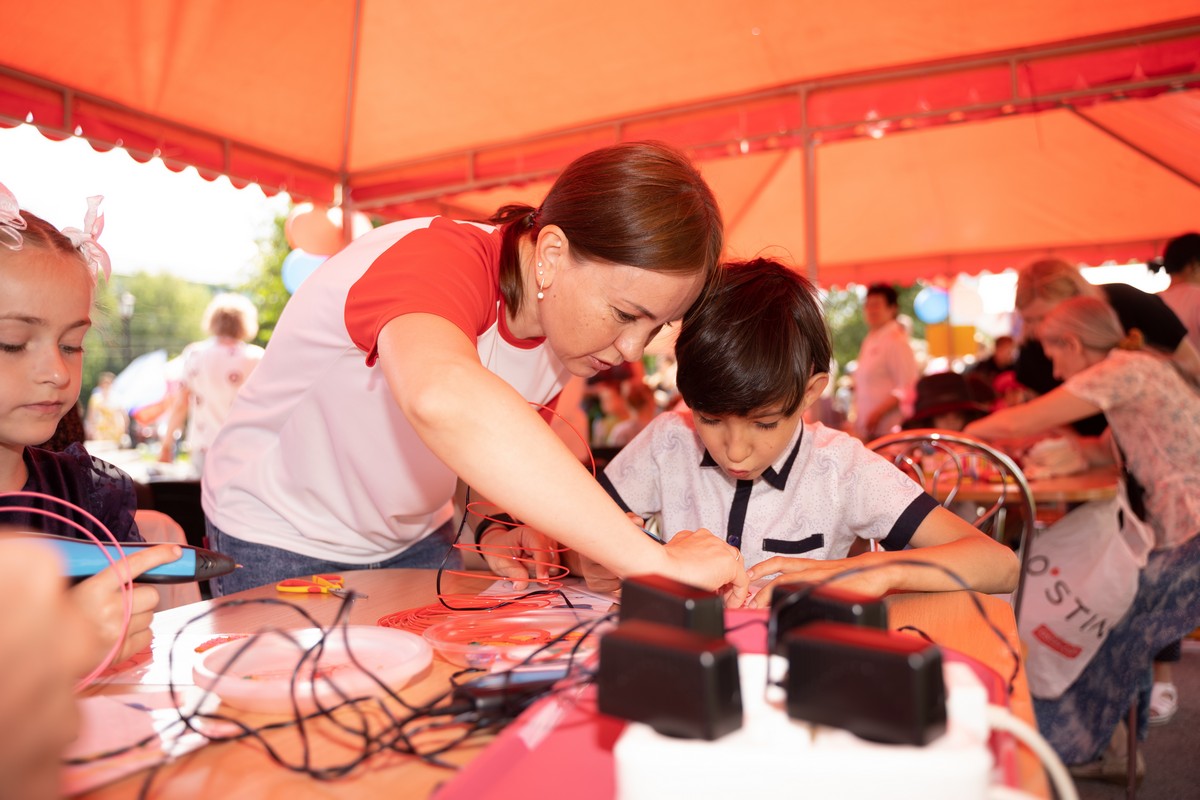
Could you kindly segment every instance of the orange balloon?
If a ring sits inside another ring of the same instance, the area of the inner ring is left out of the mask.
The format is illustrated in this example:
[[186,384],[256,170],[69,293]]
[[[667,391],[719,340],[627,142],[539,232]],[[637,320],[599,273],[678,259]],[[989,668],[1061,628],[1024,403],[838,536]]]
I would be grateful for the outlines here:
[[342,248],[341,228],[329,218],[327,206],[315,206],[311,203],[300,203],[292,210],[285,224],[285,235],[291,247],[316,255],[331,255]]
[[[351,240],[357,238],[373,229],[370,218],[365,214],[359,211],[350,212]],[[341,231],[343,225],[344,211],[341,207],[333,207],[328,210],[327,215],[332,223]]]

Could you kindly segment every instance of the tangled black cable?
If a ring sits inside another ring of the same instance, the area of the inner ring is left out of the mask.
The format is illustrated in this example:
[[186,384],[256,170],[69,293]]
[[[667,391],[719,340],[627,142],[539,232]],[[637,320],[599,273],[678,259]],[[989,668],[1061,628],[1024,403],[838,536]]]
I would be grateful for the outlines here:
[[[372,757],[385,751],[411,756],[436,767],[454,769],[440,757],[476,735],[494,732],[510,722],[532,702],[549,695],[568,691],[591,680],[594,673],[580,669],[577,661],[581,646],[597,627],[611,620],[614,615],[582,620],[535,649],[510,669],[491,673],[468,669],[452,675],[449,688],[423,704],[410,704],[368,668],[355,656],[348,635],[345,639],[348,660],[378,687],[379,693],[350,697],[332,680],[320,684],[335,693],[336,701],[326,704],[319,695],[316,669],[330,636],[347,626],[352,594],[343,599],[332,623],[325,628],[302,607],[277,598],[229,599],[191,618],[176,632],[168,654],[168,690],[181,727],[174,735],[178,738],[192,732],[212,743],[247,740],[255,741],[272,761],[284,768],[322,781],[344,777]],[[219,673],[215,687],[260,636],[281,634],[302,649],[288,684],[292,714],[285,720],[254,726],[225,714],[203,711],[207,700],[220,690],[205,689],[189,712],[175,678],[176,649],[187,630],[221,609],[244,605],[268,605],[284,607],[321,633],[314,645],[303,647],[291,631],[274,626],[223,647],[235,648]],[[471,681],[461,682],[460,677],[470,674],[500,675],[499,696],[522,687],[509,676],[536,661],[540,654],[585,627],[585,634],[574,641],[562,665],[562,679],[549,682],[535,693],[525,689],[516,702],[486,705],[471,694]],[[310,728],[318,718],[351,737],[355,745],[353,756],[344,762],[319,766],[314,763]],[[64,762],[70,765],[80,765],[111,758],[142,747],[168,735],[167,728],[126,746]],[[272,731],[294,729],[300,741],[300,758],[291,761],[265,736]],[[302,713],[297,686],[310,676],[311,699],[314,710]],[[417,740],[425,733],[460,728],[456,735],[431,745]],[[149,771],[138,796],[147,796],[161,764]],[[233,733],[214,733],[213,723],[231,726]],[[407,713],[396,714],[386,701],[390,699]]]
[[[1006,681],[1006,696],[1011,697],[1016,679],[1020,672],[1021,662],[1019,654],[1005,635],[989,617],[975,593],[967,582],[956,573],[942,565],[927,561],[905,558],[885,562],[854,567],[810,584],[800,591],[788,597],[786,601],[787,607],[801,602],[818,588],[850,576],[896,565],[904,565],[931,568],[941,571],[966,592],[978,614],[998,640],[1003,644],[1012,660],[1012,670]],[[767,652],[774,653],[778,638],[778,618],[780,609],[773,609],[768,619]],[[912,630],[930,642],[936,644],[928,635],[912,626],[905,626],[899,630]]]
[[[542,589],[526,592],[517,597],[504,600],[494,604],[466,607],[458,607],[450,605],[446,600],[447,595],[442,591],[442,582],[449,557],[461,540],[466,524],[468,513],[463,513],[453,539],[437,569],[435,580],[435,591],[439,603],[448,610],[457,611],[493,611],[520,603],[531,598],[552,596],[557,595],[565,604],[567,608],[575,608],[565,593],[560,589]],[[465,495],[464,508],[470,505],[471,489],[468,485]]]

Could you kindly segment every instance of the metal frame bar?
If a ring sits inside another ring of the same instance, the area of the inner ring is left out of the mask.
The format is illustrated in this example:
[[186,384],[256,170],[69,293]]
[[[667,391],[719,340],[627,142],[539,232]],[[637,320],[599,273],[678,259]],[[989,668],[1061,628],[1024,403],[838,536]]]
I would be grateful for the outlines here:
[[[224,155],[220,171],[242,181],[254,178],[231,174],[231,152],[237,150],[316,175],[324,175],[344,187],[353,187],[369,177],[445,160],[462,159],[468,164],[466,180],[366,200],[356,205],[361,209],[432,200],[449,194],[487,189],[512,183],[546,179],[558,173],[553,169],[501,175],[479,181],[475,164],[485,153],[599,131],[609,131],[613,142],[620,141],[625,126],[717,109],[736,109],[739,105],[797,95],[801,98],[802,127],[773,133],[771,138],[752,134],[744,140],[764,141],[764,149],[770,149],[769,138],[800,139],[806,150],[806,161],[815,161],[815,147],[820,145],[820,133],[882,122],[991,111],[1009,105],[1065,105],[1088,98],[1149,90],[1169,90],[1200,82],[1200,72],[1043,95],[1019,96],[1017,72],[1024,64],[1038,60],[1091,53],[1200,35],[1200,17],[1193,17],[1175,24],[990,55],[955,58],[897,69],[884,69],[797,82],[765,90],[747,92],[730,97],[680,105],[671,108],[584,125],[574,126],[543,134],[399,162],[353,173],[348,170],[348,151],[343,150],[340,171],[276,153],[224,136],[172,121],[11,68],[0,66],[0,74],[61,94],[64,129],[43,125],[37,127],[61,135],[74,135],[75,102],[82,100],[213,142]],[[808,101],[815,92],[987,67],[1006,65],[1010,73],[1012,97],[988,103],[953,106],[898,116],[844,121],[828,126],[809,126],[807,111]],[[191,164],[156,153],[124,148],[141,157],[159,157],[173,164]],[[720,148],[741,139],[694,145],[695,149]],[[815,177],[806,172],[806,191],[815,195]],[[348,130],[353,93],[348,95],[344,126]],[[810,272],[816,269],[815,242],[808,255]],[[18,125],[26,120],[4,117],[5,121]],[[815,234],[815,218],[804,222]],[[115,147],[118,143],[97,139]]]

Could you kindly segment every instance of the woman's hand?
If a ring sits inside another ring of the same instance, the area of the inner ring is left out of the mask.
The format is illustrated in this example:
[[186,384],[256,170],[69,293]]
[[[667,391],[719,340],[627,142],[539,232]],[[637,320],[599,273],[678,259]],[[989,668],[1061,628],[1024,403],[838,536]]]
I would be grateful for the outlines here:
[[[748,605],[757,608],[769,607],[773,590],[777,585],[802,581],[813,583],[818,583],[852,569],[869,566],[875,561],[871,552],[850,558],[831,560],[819,560],[779,556],[775,556],[758,563],[748,571],[748,578],[752,581],[774,573],[781,573],[757,592]],[[832,585],[837,588],[879,598],[890,588],[886,574],[887,568],[880,568],[867,571],[834,581]]]
[[748,595],[749,579],[745,570],[740,551],[726,543],[706,529],[702,528],[695,531],[679,531],[663,547],[673,564],[672,578],[702,588],[719,591],[727,607],[742,607]]
[[489,568],[498,575],[513,581],[515,590],[524,590],[531,575],[541,584],[553,577],[558,577],[562,570],[556,567],[561,564],[560,555],[565,549],[549,537],[527,526],[521,526],[508,530],[499,530],[494,526],[489,530],[485,530],[479,549]]
[[[620,590],[622,582],[620,577],[606,567],[574,550],[568,550],[564,556],[564,564],[569,570],[571,574],[583,577],[588,588],[594,592],[615,593]],[[645,519],[632,512],[626,512],[626,516],[636,525],[644,530]]]
[[[70,593],[78,609],[91,623],[98,637],[98,651],[91,663],[97,663],[112,649],[120,636],[124,618],[124,604],[122,596],[122,584],[130,573],[134,578],[155,567],[175,561],[182,555],[182,549],[173,543],[158,546],[128,551],[124,566],[120,564],[113,565],[73,587]],[[158,591],[151,585],[135,585],[132,592],[132,613],[122,646],[112,663],[119,663],[146,647],[151,641],[150,623],[159,600]]]
[[597,592],[614,593],[620,590],[622,583],[621,579],[614,573],[602,565],[573,550],[568,550],[564,555],[564,564],[570,571],[572,575],[582,576],[589,590]]

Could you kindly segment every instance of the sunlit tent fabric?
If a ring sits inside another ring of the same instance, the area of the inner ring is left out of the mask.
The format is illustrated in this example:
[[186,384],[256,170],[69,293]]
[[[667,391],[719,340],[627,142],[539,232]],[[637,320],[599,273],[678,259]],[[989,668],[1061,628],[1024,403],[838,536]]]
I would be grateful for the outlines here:
[[1168,237],[1200,226],[1200,18],[1196,0],[908,0],[692,0],[608,0],[602,4],[528,0],[515,6],[460,0],[427,3],[375,0],[60,0],[24,5],[0,27],[0,125],[34,122],[48,137],[85,136],[97,150],[120,146],[142,160],[158,155],[169,165],[322,202],[344,204],[387,218],[436,213],[480,217],[507,200],[537,199],[557,171],[580,152],[617,141],[656,137],[688,149],[716,190],[728,224],[730,255],[775,254],[817,272],[823,284],[1004,268],[1048,253],[1095,263],[1154,256]]

